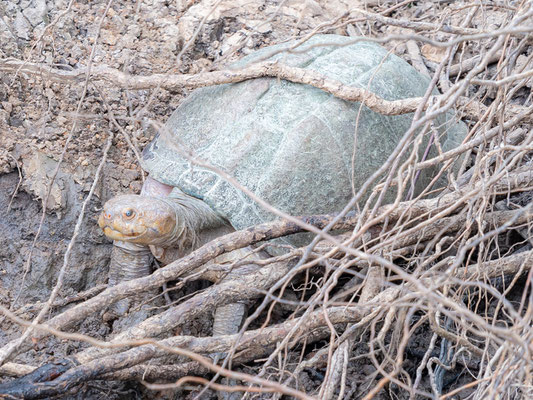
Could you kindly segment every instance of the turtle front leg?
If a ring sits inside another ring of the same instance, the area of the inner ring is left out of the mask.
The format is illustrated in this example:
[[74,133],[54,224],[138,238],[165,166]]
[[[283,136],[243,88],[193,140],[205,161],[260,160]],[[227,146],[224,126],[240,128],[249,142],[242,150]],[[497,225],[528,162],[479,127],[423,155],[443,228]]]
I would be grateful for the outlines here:
[[[219,306],[215,309],[212,336],[230,335],[238,332],[247,311],[247,302],[237,302]],[[255,264],[246,264],[233,270],[218,279],[222,282],[237,281],[246,275],[257,271],[261,267]],[[219,257],[214,260],[214,262],[220,262],[237,261],[245,258],[249,260],[262,259],[253,253],[251,248],[246,248],[237,250]],[[213,276],[206,276],[206,278],[213,280]]]
[[[153,257],[149,247],[121,241],[114,240],[109,270],[108,286],[114,286],[121,282],[131,280],[151,274],[151,266],[153,261]],[[110,306],[107,312],[105,312],[103,317],[105,321],[113,320],[125,315],[129,310],[131,303],[131,299],[127,298],[121,300]]]
[[214,316],[212,336],[232,335],[238,332],[247,310],[247,303],[238,302],[217,307]]
[[[238,333],[247,311],[248,304],[245,302],[238,302],[219,306],[215,309],[212,336],[214,337],[224,335],[229,335]],[[230,272],[220,280],[224,282],[231,281],[237,281],[245,275],[256,271],[261,267],[255,264],[247,264]],[[232,258],[237,259],[248,253],[248,259],[251,254],[252,258],[256,258],[256,254],[250,253],[252,249],[241,249],[220,257],[217,261],[222,261],[223,258]],[[230,392],[220,391],[216,394],[219,400],[236,400],[242,397],[243,392]],[[227,353],[222,352],[211,355],[214,363],[218,364],[221,359],[227,355]],[[222,378],[220,383],[230,386],[236,386],[238,382],[234,379],[226,378]]]

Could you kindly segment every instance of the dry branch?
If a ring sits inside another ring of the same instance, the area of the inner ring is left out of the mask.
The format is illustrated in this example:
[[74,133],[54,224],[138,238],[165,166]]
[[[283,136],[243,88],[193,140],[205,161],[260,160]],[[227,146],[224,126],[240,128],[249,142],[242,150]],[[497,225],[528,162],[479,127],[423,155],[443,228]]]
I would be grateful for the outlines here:
[[[58,329],[65,329],[121,299],[138,294],[138,292],[157,288],[169,281],[188,274],[192,272],[210,260],[224,253],[266,240],[303,231],[301,227],[294,223],[285,221],[275,221],[230,234],[216,240],[206,245],[187,256],[156,271],[149,276],[121,283],[108,289],[96,296],[52,318],[46,325]],[[406,213],[413,217],[425,214],[432,215],[451,205],[458,208],[462,201],[468,201],[459,193],[451,193],[439,198],[426,200],[405,202],[398,205],[387,205],[380,208],[379,214],[387,214],[389,219],[393,221],[401,217]],[[494,192],[513,192],[533,185],[533,174],[528,171],[507,175],[507,179],[501,179],[493,187]],[[314,216],[301,219],[306,223],[321,229],[325,227],[333,218],[332,216]],[[358,217],[354,216],[341,219],[334,229],[346,229],[353,226],[357,223]],[[0,356],[6,357],[18,344],[19,340],[8,343],[0,351]],[[360,252],[336,242],[336,246],[349,254],[360,256]],[[36,339],[43,338],[42,334],[35,334]],[[379,262],[379,257],[367,256]],[[28,343],[21,349],[28,349]]]
[[[246,80],[264,77],[274,77],[291,81],[297,83],[308,84],[330,93],[339,98],[350,101],[359,101],[376,112],[386,115],[397,115],[414,112],[421,102],[421,98],[406,99],[394,101],[388,101],[381,98],[370,91],[360,88],[347,86],[338,81],[325,77],[319,73],[301,68],[287,66],[274,62],[264,62],[239,70],[225,70],[192,75],[182,74],[153,74],[148,76],[130,75],[113,68],[101,66],[92,68],[90,72],[93,80],[98,81],[102,80],[111,85],[125,89],[135,90],[148,89],[160,87],[169,90],[174,90],[186,88],[190,89],[214,85],[240,82]],[[74,71],[67,71],[42,64],[31,64],[19,61],[0,60],[0,70],[12,72],[20,72],[33,74],[50,80],[59,81],[71,80],[75,82],[86,76],[87,71],[84,67]]]
[[[383,99],[372,92],[363,88],[351,87],[333,79],[328,78],[314,71],[296,67],[292,67],[274,62],[266,62],[255,64],[239,70],[226,70],[193,74],[155,74],[144,76],[128,74],[116,69],[104,66],[94,66],[89,71],[85,68],[69,71],[40,64],[9,60],[0,60],[0,71],[29,73],[47,79],[60,82],[70,81],[77,82],[89,72],[92,80],[97,81],[104,81],[109,85],[123,89],[136,90],[162,88],[169,90],[190,89],[221,84],[235,83],[251,79],[266,77],[273,77],[297,83],[310,85],[325,91],[343,100],[360,102],[374,111],[383,115],[398,115],[415,112],[423,101],[421,97],[390,101]],[[471,119],[479,119],[481,109],[485,107],[482,103],[463,97],[461,102],[464,114]],[[426,110],[431,102],[424,102]],[[531,120],[529,113],[525,118]],[[519,107],[515,114],[521,111]]]
[[[262,241],[290,234],[301,232],[302,228],[295,223],[284,221],[277,221],[230,234],[211,242],[187,256],[176,261],[156,271],[149,276],[125,282],[107,289],[95,297],[75,306],[51,319],[47,324],[51,327],[58,329],[65,329],[119,300],[147,290],[158,288],[167,282],[188,274],[219,255]],[[332,220],[334,216],[313,216],[301,220],[320,229]],[[13,351],[19,341],[15,340],[9,343],[0,350],[0,356],[5,357]],[[349,218],[345,218],[338,224],[338,228],[353,226],[354,221]],[[38,333],[36,339],[43,338]]]
[[0,374],[7,376],[13,376],[17,377],[27,375],[34,371],[36,369],[35,367],[23,364],[8,362],[1,366],[0,367]]
[[[387,289],[376,296],[366,304],[358,306],[328,307],[325,311],[321,309],[312,313],[303,321],[297,319],[256,331],[248,331],[241,335],[220,336],[215,338],[201,338],[182,336],[173,337],[159,341],[148,340],[134,341],[123,341],[122,346],[139,346],[120,353],[97,358],[70,369],[62,374],[59,378],[36,384],[29,378],[21,378],[22,386],[12,382],[0,386],[0,394],[22,396],[29,399],[55,395],[61,393],[66,389],[83,382],[97,378],[102,375],[133,367],[150,359],[168,356],[169,351],[182,355],[191,353],[206,354],[227,351],[237,342],[237,351],[245,351],[251,349],[267,349],[286,336],[296,326],[300,325],[297,332],[299,337],[304,337],[319,328],[328,326],[328,323],[336,324],[352,323],[356,322],[377,309],[390,307],[393,302],[406,288],[400,286]],[[454,275],[461,279],[467,280],[482,277],[496,277],[502,275],[514,274],[521,270],[524,263],[529,263],[533,258],[533,250],[494,261],[458,269]],[[434,278],[424,278],[420,284],[436,290]],[[41,376],[48,367],[34,371],[35,376]],[[209,361],[206,366],[202,361],[205,367],[209,367]],[[227,375],[232,376],[231,370]],[[445,280],[442,284],[448,284]]]

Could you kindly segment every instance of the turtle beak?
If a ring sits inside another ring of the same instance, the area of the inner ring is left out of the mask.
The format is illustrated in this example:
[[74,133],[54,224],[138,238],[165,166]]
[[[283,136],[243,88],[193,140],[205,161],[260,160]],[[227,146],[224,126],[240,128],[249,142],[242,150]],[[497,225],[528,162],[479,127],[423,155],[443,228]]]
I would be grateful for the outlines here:
[[103,230],[104,235],[110,239],[115,240],[120,240],[120,238],[115,237],[120,233],[111,228],[110,223],[111,221],[109,217],[109,214],[105,214],[105,212],[102,212],[99,217],[98,219],[98,223],[99,227]]
[[129,238],[128,237],[117,231],[107,226],[106,225],[103,229],[103,231],[106,237],[113,240],[126,240]]
[[101,213],[98,219],[98,224],[101,229],[104,230],[105,226],[104,216],[103,213]]

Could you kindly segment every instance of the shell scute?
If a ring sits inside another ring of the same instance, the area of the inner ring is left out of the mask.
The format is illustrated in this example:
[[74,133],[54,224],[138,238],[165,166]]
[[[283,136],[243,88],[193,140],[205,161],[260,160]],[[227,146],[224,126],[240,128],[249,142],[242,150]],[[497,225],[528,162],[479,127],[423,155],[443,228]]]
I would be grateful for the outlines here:
[[[198,158],[236,178],[238,182],[271,205],[292,215],[307,215],[340,211],[367,178],[383,164],[411,124],[412,115],[388,116],[380,115],[357,103],[347,102],[314,87],[271,78],[260,78],[239,83],[196,89],[178,108],[170,118],[161,133],[144,151],[143,167],[157,180],[178,187],[186,193],[203,200],[238,229],[270,220],[272,215],[230,184],[205,167],[193,165],[188,156]],[[429,79],[421,75],[407,63],[376,44],[364,42],[353,43],[350,38],[334,35],[317,35],[302,46],[309,51],[292,53],[278,52],[294,44],[290,43],[265,48],[242,59],[235,66],[241,67],[279,51],[271,58],[282,63],[312,70],[351,86],[367,88],[388,100],[423,96],[429,84]],[[442,125],[440,131],[442,147],[446,150],[460,143],[467,131],[464,124],[456,122],[451,113],[437,119],[436,125]],[[421,188],[429,182],[429,174],[423,173],[418,183]]]

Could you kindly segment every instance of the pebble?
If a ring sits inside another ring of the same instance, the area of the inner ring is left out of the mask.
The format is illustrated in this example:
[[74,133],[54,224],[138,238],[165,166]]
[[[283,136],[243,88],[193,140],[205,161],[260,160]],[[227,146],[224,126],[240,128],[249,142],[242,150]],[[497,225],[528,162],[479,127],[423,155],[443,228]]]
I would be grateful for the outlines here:
[[107,44],[113,46],[118,42],[119,36],[114,32],[109,30],[103,29],[101,31],[101,35],[100,35],[102,43]]
[[20,11],[17,11],[17,13],[14,22],[13,27],[18,37],[25,40],[29,40],[30,38],[30,34],[32,30],[32,28],[29,22],[28,21]]
[[23,13],[24,15],[32,26],[35,27],[41,24],[48,24],[47,6],[45,0],[36,0],[32,2],[35,5],[32,7],[24,8]]

